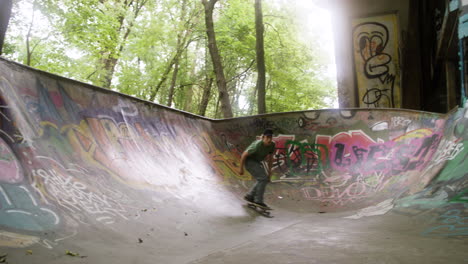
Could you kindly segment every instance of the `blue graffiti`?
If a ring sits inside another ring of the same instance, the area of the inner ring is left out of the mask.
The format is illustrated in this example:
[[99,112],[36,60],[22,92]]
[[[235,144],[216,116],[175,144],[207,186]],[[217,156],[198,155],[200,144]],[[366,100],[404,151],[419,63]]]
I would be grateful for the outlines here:
[[16,229],[32,231],[40,231],[51,230],[59,224],[60,220],[57,214],[50,209],[40,206],[34,197],[26,187],[22,185],[4,184],[0,184],[0,226],[10,227]]

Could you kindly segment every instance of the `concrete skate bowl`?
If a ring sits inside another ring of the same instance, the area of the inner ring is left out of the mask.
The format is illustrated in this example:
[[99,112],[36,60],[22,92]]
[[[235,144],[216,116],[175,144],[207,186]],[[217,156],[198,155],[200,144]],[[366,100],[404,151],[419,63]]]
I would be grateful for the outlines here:
[[[468,112],[461,108],[446,114],[390,109],[359,109],[304,111],[219,120],[213,120],[178,111],[121,94],[39,71],[1,59],[0,64],[0,154],[0,260],[10,263],[247,263],[389,263],[468,263],[467,239],[468,233],[468,166],[466,160],[468,149]],[[275,149],[272,182],[267,188],[264,200],[273,207],[274,218],[266,218],[245,207],[242,198],[253,182],[250,174],[238,175],[240,153],[266,128],[274,129]]]

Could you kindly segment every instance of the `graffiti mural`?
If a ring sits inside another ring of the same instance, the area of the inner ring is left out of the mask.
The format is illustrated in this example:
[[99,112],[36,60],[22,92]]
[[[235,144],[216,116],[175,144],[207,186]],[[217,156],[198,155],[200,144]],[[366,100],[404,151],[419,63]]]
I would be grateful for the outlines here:
[[[414,170],[420,170],[427,165],[436,151],[441,138],[439,134],[429,132],[427,137],[406,138],[404,141],[399,138],[390,141],[384,142],[380,139],[374,140],[362,131],[351,131],[349,132],[342,132],[332,137],[320,135],[316,139],[318,143],[323,145],[330,149],[331,161],[332,166],[337,170],[351,171],[352,174],[360,172],[371,173],[377,171],[392,175],[397,175],[405,171]],[[415,134],[412,131],[405,135]]]
[[397,108],[401,108],[401,95],[398,50],[398,33],[399,31],[396,14],[389,14],[387,15],[355,19],[352,21],[353,31],[353,51],[359,99],[359,106],[371,108],[378,107]]

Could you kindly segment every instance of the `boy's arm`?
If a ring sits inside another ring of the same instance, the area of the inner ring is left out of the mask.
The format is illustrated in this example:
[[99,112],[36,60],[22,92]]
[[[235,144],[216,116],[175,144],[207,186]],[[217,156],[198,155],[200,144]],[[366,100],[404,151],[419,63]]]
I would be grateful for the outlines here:
[[240,166],[239,173],[241,175],[243,175],[244,171],[244,167],[245,161],[249,154],[247,151],[244,151],[242,154],[240,162]]

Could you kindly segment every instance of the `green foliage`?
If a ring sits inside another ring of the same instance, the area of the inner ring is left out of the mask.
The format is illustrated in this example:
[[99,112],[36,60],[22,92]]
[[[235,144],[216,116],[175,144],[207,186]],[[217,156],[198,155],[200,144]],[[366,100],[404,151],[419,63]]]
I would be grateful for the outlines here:
[[[97,85],[104,85],[103,76],[109,73],[108,63],[112,60],[116,61],[115,71],[111,73],[112,89],[148,100],[154,93],[156,103],[166,104],[175,64],[179,65],[172,106],[182,110],[197,113],[201,103],[204,90],[213,74],[206,41],[203,7],[200,0],[137,0],[131,1],[109,0],[17,0],[15,4],[4,49],[5,56],[24,63],[27,59],[26,40],[34,47],[31,57],[31,66],[50,72]],[[267,112],[292,111],[332,107],[332,102],[336,100],[336,88],[332,80],[326,76],[326,67],[330,62],[316,41],[307,40],[301,32],[301,22],[296,18],[291,2],[263,0],[263,8],[265,31],[265,53],[267,76]],[[223,65],[234,114],[240,116],[256,113],[255,16],[253,0],[227,0],[216,3],[214,16],[217,42],[223,61]],[[215,82],[212,87],[206,115],[210,117],[220,117],[217,91]],[[22,12],[26,5],[37,14],[32,24],[32,12]],[[143,6],[138,14],[136,3]]]

